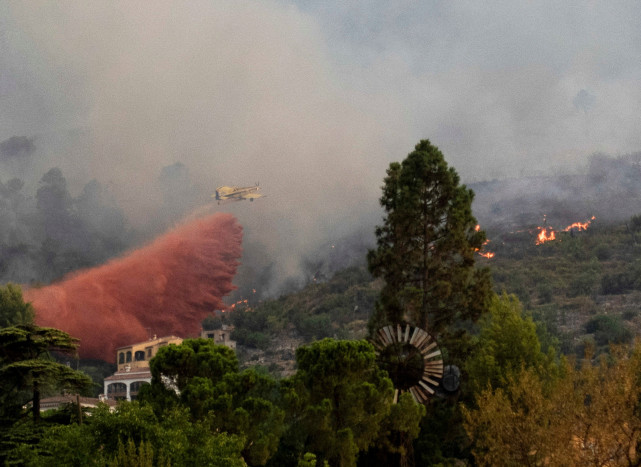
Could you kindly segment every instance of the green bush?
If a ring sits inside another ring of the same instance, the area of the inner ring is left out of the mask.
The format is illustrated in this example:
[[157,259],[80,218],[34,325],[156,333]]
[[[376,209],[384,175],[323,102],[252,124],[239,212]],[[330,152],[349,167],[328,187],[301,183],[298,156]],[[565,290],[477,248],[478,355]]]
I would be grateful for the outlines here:
[[585,295],[592,295],[595,290],[596,290],[597,276],[595,272],[590,270],[586,270],[578,274],[570,281],[568,289],[568,297],[575,297]]
[[632,290],[641,290],[641,261],[638,260],[627,264],[621,271],[621,269],[603,276],[601,282],[601,289],[603,294],[619,294],[628,292]]
[[627,328],[620,317],[608,315],[597,315],[586,323],[586,332],[590,334],[594,334],[594,338],[597,345],[619,344],[629,342],[633,336],[633,332]]
[[222,328],[223,323],[222,318],[214,314],[210,314],[202,321],[202,325],[203,329],[208,331]]
[[625,293],[633,289],[634,283],[634,278],[627,272],[618,272],[620,273],[607,274],[602,277],[601,284],[601,292],[606,295]]
[[318,340],[327,337],[332,337],[333,333],[332,321],[329,315],[325,314],[320,315],[304,316],[297,325],[298,330],[303,337],[307,340]]
[[553,297],[553,288],[550,283],[546,282],[542,282],[537,286],[537,290],[539,298],[541,303],[546,304],[551,302]]
[[612,256],[612,249],[606,244],[600,244],[595,248],[594,253],[598,260],[600,261],[604,261],[609,260]]
[[244,328],[235,328],[230,337],[239,344],[244,346],[266,350],[270,344],[270,339],[268,335],[259,331],[254,331]]

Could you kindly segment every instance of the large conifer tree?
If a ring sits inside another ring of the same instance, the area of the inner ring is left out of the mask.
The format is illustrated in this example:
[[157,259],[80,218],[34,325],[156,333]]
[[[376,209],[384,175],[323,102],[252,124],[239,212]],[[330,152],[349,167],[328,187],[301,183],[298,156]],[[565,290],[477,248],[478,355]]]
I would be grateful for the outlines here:
[[402,163],[394,162],[389,167],[380,201],[385,211],[384,224],[376,228],[377,248],[368,252],[368,263],[371,274],[384,280],[384,286],[377,304],[376,311],[370,322],[370,333],[384,325],[407,322],[420,327],[437,336],[452,335],[455,323],[475,321],[488,304],[491,291],[489,270],[474,267],[474,255],[486,239],[484,232],[479,230],[471,209],[474,193],[464,185],[459,184],[460,179],[454,168],[449,167],[439,149],[427,140],[421,140]]
[[[50,352],[59,352],[65,354],[75,354],[79,341],[59,329],[40,327],[30,323],[0,329],[0,406],[0,417],[4,417],[27,402],[32,402],[33,421],[37,422],[40,418],[40,399],[42,390],[55,388],[70,389],[77,391],[88,391],[93,383],[86,374],[72,369],[65,365],[57,362],[50,356]],[[25,389],[30,396],[24,396]]]

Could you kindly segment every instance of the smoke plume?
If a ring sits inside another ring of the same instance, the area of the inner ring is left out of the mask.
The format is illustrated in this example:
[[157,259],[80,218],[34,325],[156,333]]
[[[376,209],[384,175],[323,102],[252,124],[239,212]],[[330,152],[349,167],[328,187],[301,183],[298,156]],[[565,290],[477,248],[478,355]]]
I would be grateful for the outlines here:
[[[581,8],[570,2],[520,0],[480,6],[473,2],[366,2],[283,0],[155,0],[151,9],[141,0],[79,1],[62,2],[0,2],[0,203],[0,281],[48,283],[79,267],[92,267],[157,234],[197,207],[211,202],[210,196],[219,185],[249,186],[259,181],[266,198],[227,206],[244,228],[242,268],[238,271],[238,292],[258,299],[279,294],[302,276],[318,276],[320,257],[309,252],[326,251],[338,258],[346,236],[373,231],[382,216],[377,201],[389,162],[402,160],[420,139],[430,138],[466,183],[499,180],[477,191],[478,218],[485,229],[489,221],[519,211],[511,196],[522,198],[526,187],[510,179],[572,173],[595,151],[616,156],[640,151],[641,137],[638,109],[641,98],[641,2],[592,2]],[[547,204],[552,195],[539,187],[558,184],[531,178],[529,185],[542,195],[523,199],[537,216],[553,214]],[[599,215],[590,203],[567,221]],[[585,201],[564,182],[559,186],[572,202]],[[59,201],[57,215],[47,212],[47,200]],[[57,176],[42,177],[57,167],[67,180]],[[488,192],[498,186],[508,198]],[[593,201],[605,206],[600,192]]]
[[147,339],[153,334],[187,337],[197,334],[200,323],[208,311],[223,307],[222,298],[234,289],[232,283],[241,253],[242,228],[232,215],[219,213],[183,225],[157,239],[149,245],[102,266],[77,273],[56,284],[41,288],[34,288],[24,291],[25,299],[33,304],[36,311],[36,321],[39,325],[59,328],[80,339],[80,355],[84,358],[100,358],[109,361],[113,360],[116,348]]

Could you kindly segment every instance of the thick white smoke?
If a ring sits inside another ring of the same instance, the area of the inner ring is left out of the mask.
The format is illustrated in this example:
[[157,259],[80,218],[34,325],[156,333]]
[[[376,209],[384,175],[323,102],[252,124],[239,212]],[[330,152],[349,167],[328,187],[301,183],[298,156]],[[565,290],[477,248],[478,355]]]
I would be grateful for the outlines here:
[[[260,183],[267,196],[255,202],[208,208],[231,210],[245,227],[246,241],[278,277],[296,272],[303,254],[362,225],[369,232],[379,220],[377,201],[388,162],[403,159],[419,139],[429,138],[467,181],[552,171],[577,164],[596,151],[616,155],[641,149],[638,113],[641,71],[640,8],[637,2],[575,4],[519,1],[480,6],[473,2],[401,2],[393,7],[387,2],[303,2],[231,0],[226,1],[138,1],[3,2],[0,6],[0,143],[15,136],[32,140],[36,149],[21,161],[0,161],[0,182],[16,176],[26,181],[24,192],[33,194],[42,175],[53,166],[62,169],[73,197],[94,177],[105,186],[137,229],[164,228],[159,212],[179,212],[181,199],[187,211],[207,204],[216,186]],[[157,183],[164,169],[179,162],[176,179],[192,186],[184,190]]]

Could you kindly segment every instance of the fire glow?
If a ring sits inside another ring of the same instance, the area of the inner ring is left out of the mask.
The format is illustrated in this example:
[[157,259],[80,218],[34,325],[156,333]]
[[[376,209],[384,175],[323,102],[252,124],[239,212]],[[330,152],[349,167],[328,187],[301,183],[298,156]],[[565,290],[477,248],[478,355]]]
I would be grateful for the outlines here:
[[588,227],[595,218],[595,216],[592,216],[591,219],[584,223],[576,222],[570,225],[564,229],[562,230],[565,232],[575,229],[579,231],[583,230],[587,230]]
[[[248,306],[248,299],[242,299],[229,306],[228,310],[234,310],[237,306],[241,306],[243,305]],[[249,309],[246,309],[246,311],[249,311]]]
[[551,229],[549,229],[549,234],[547,228],[540,228],[541,230],[537,236],[536,246],[537,245],[539,245],[548,241],[551,241],[556,239],[555,232]]
[[160,237],[149,245],[99,267],[76,273],[53,285],[25,290],[24,297],[35,307],[37,325],[56,327],[80,339],[79,354],[84,358],[98,358],[113,362],[116,348],[148,339],[151,334],[187,337],[197,334],[202,320],[211,310],[225,308],[222,298],[236,288],[231,284],[241,257],[242,228],[231,214],[220,213],[184,224]]
[[[539,245],[549,241],[552,241],[557,239],[555,231],[551,228],[545,227],[538,227],[539,232],[537,235],[536,245]],[[583,231],[587,230],[587,229],[591,223],[595,218],[593,215],[588,221],[584,222],[575,222],[571,224],[562,230],[562,232]],[[545,215],[544,218],[545,221]]]
[[[485,258],[490,259],[494,257],[495,256],[495,252],[485,251],[481,251],[486,245],[490,243],[490,239],[486,239],[482,245],[481,248],[477,248],[475,251],[481,256]],[[475,231],[480,231],[480,224],[475,225]]]
[[484,252],[478,251],[478,253],[479,255],[488,259],[494,258],[495,254],[494,252]]

